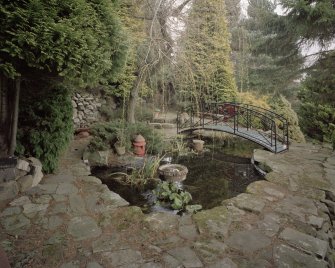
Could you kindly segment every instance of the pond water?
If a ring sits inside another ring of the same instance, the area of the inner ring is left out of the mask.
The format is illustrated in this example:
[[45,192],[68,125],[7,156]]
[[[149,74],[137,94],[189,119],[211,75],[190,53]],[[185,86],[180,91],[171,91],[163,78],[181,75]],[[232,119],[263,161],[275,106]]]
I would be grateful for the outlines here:
[[[233,145],[238,149],[217,146],[204,153],[198,154],[193,154],[185,156],[174,157],[172,163],[177,163],[187,166],[189,172],[185,181],[183,181],[183,188],[191,193],[193,199],[191,204],[201,204],[204,209],[209,209],[220,205],[224,199],[228,199],[244,192],[249,184],[254,181],[263,179],[251,163],[250,156],[254,146],[241,143],[244,149],[242,151],[240,146]],[[123,185],[114,180],[111,180],[109,175],[118,171],[127,172],[124,168],[93,168],[92,173],[99,178],[113,191],[117,193],[125,199],[132,205],[140,206],[144,212],[150,212],[154,209],[150,201],[152,197],[150,187],[145,191],[141,191],[135,188]],[[234,155],[237,151],[239,156]],[[208,147],[212,147],[209,143]]]

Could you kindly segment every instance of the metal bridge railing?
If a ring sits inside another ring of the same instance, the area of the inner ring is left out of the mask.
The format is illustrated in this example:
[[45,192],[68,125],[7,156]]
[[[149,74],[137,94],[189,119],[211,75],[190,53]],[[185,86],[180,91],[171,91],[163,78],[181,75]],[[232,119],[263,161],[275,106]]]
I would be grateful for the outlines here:
[[289,148],[288,122],[286,118],[270,110],[252,105],[240,103],[228,102],[211,102],[192,107],[191,106],[187,113],[177,113],[177,132],[179,133],[186,129],[194,129],[205,128],[211,126],[225,125],[231,129],[231,134],[240,135],[243,131],[243,137],[249,137],[249,139],[263,145],[265,143],[270,147],[274,147],[276,153],[279,143],[285,151]]

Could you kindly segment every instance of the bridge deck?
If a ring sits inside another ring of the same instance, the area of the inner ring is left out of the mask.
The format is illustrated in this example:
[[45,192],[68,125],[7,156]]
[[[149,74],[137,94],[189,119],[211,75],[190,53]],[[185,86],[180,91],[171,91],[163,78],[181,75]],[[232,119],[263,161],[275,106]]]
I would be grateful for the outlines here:
[[275,142],[274,138],[271,146],[271,138],[263,135],[259,132],[256,130],[239,127],[234,133],[234,129],[228,125],[205,125],[203,126],[194,127],[188,128],[184,128],[180,130],[180,132],[184,132],[191,131],[199,129],[211,130],[220,131],[236,135],[254,142],[266,148],[272,152],[277,153],[279,153],[287,150],[287,149],[286,145],[281,142],[277,140],[277,146],[275,146]]

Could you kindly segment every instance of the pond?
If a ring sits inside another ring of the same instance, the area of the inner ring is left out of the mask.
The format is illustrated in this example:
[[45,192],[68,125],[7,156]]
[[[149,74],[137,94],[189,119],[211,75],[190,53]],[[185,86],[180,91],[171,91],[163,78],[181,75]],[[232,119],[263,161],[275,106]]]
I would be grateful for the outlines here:
[[[187,166],[189,172],[185,181],[182,182],[183,188],[192,194],[192,204],[201,204],[204,209],[209,209],[220,205],[223,200],[231,198],[241,193],[245,192],[247,186],[254,181],[263,179],[251,163],[251,153],[254,147],[241,142],[241,146],[232,145],[223,147],[217,146],[215,148],[208,144],[209,151],[199,154],[192,154],[185,156],[174,157],[172,163],[177,163]],[[150,200],[152,197],[151,190],[141,191],[135,188],[123,185],[116,181],[109,178],[109,174],[121,171],[126,172],[125,168],[93,168],[92,173],[99,178],[113,191],[117,193],[125,199],[132,205],[140,206],[144,212],[150,212],[155,209]]]

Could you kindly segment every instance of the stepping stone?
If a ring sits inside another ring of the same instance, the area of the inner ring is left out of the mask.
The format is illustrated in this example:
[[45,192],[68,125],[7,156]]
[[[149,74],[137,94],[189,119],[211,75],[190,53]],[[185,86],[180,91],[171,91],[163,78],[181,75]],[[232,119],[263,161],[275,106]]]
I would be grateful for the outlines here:
[[238,266],[229,258],[225,258],[219,261],[214,264],[208,266],[208,268],[238,268]]
[[20,214],[18,215],[12,216],[4,218],[1,218],[1,223],[6,230],[7,231],[11,231],[28,227],[31,225],[30,220],[23,215],[24,214]]
[[84,216],[80,217],[76,217],[72,219],[71,220],[68,227],[68,233],[73,236],[76,240],[83,240],[97,237],[101,235],[102,231],[100,227],[99,227],[94,219],[88,216]]
[[66,263],[60,266],[60,268],[78,268],[80,267],[79,262],[80,261],[72,261],[68,263]]
[[101,199],[103,199],[104,203],[108,205],[109,205],[113,205],[111,206],[116,208],[119,207],[128,206],[129,204],[129,202],[128,202],[124,199],[118,194],[113,192],[108,189],[102,194],[100,195]]
[[59,184],[59,185],[57,189],[56,194],[60,195],[73,194],[78,193],[78,188],[76,187],[71,183],[63,183]]
[[250,184],[248,186],[246,190],[247,193],[249,193],[257,195],[268,195],[273,197],[277,199],[281,199],[285,197],[285,190],[280,186],[276,184],[263,180],[261,181],[257,181]]
[[194,249],[198,252],[200,257],[207,262],[213,262],[217,260],[219,256],[227,250],[227,245],[217,240],[213,239],[209,241],[202,241],[197,242],[193,245]]
[[55,183],[52,183],[48,184],[40,184],[35,187],[31,188],[28,192],[32,191],[31,192],[33,195],[35,191],[36,191],[42,194],[52,194],[56,193],[56,191],[58,186],[59,185]]
[[302,250],[308,253],[315,254],[323,258],[326,256],[328,247],[328,243],[327,242],[306,234],[300,232],[290,228],[285,228],[282,232],[279,237],[280,238],[284,240],[289,244]]
[[21,209],[20,207],[9,207],[5,209],[0,215],[2,217],[11,216],[20,214],[22,210]]
[[166,213],[153,213],[146,217],[145,222],[146,222],[149,229],[153,231],[164,231],[177,229],[179,216]]
[[175,258],[168,254],[164,254],[162,258],[162,259],[164,263],[164,267],[167,268],[171,268],[182,267],[182,265],[180,261],[179,261]]
[[261,198],[258,196],[250,194],[243,193],[231,199],[231,202],[233,202],[235,206],[243,210],[251,212],[258,214],[260,214],[265,206],[265,200],[262,198]]
[[46,204],[39,204],[29,203],[24,205],[23,206],[23,213],[26,215],[33,214],[41,211],[45,211],[48,207],[50,205]]
[[94,262],[89,262],[86,266],[86,268],[102,268],[104,267],[99,264],[100,263]]
[[226,240],[226,244],[230,247],[246,254],[250,254],[268,246],[271,244],[271,240],[258,230],[246,230],[248,231],[243,231],[235,232]]
[[198,234],[196,229],[194,225],[184,225],[179,227],[179,236],[184,239],[189,240],[195,240],[197,238]]
[[113,252],[106,252],[101,254],[103,259],[104,259],[109,263],[111,267],[117,267],[123,265],[126,267],[130,267],[130,265],[139,264],[143,263],[141,252],[135,250],[129,249],[124,249],[126,250],[122,250]]
[[33,202],[35,203],[42,204],[49,204],[49,203],[52,199],[53,198],[49,195],[42,195],[36,198],[33,198]]
[[116,235],[108,236],[104,236],[94,241],[93,240],[92,249],[93,253],[96,253],[108,251],[113,251],[118,250],[129,249],[129,245],[127,245],[121,242],[119,236],[115,234]]
[[28,203],[32,203],[31,202],[28,196],[23,196],[21,197],[20,197],[16,199],[11,202],[10,203],[11,206],[21,206]]
[[328,267],[327,263],[321,260],[320,260],[313,256],[305,254],[289,246],[281,244],[281,245],[276,246],[274,249],[274,259],[275,267],[282,268],[292,267],[311,268],[324,268]]
[[86,209],[85,208],[85,204],[84,200],[80,195],[76,194],[71,194],[69,197],[70,208],[71,208],[73,214],[76,215],[82,215],[87,213]]
[[75,180],[73,175],[71,174],[58,174],[56,175],[48,175],[44,177],[43,182],[44,184],[53,183],[69,183],[74,181]]
[[168,251],[168,253],[180,262],[182,263],[185,268],[190,268],[203,267],[203,265],[202,263],[193,250],[192,250],[188,247],[182,247],[178,248],[175,248]]

